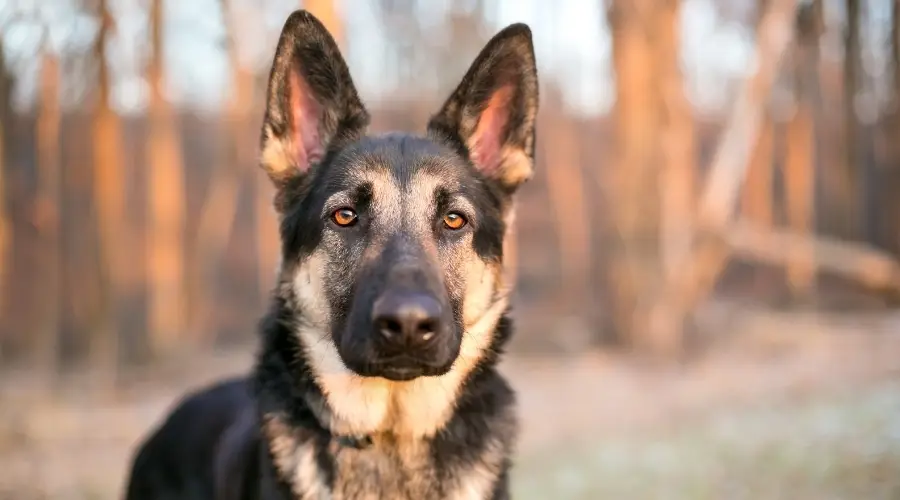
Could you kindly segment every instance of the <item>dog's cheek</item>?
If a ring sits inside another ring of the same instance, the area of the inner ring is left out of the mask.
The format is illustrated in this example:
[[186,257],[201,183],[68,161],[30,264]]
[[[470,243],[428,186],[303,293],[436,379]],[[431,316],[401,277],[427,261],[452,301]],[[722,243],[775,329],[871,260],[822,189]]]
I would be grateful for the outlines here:
[[491,257],[486,258],[477,252],[473,244],[474,234],[470,233],[463,238],[442,247],[441,252],[441,258],[448,294],[454,307],[454,318],[462,323],[463,328],[470,326],[480,318],[493,302],[494,292],[498,284],[496,269],[499,265],[499,259]]
[[355,288],[354,279],[357,259],[354,258],[352,250],[342,239],[338,234],[330,233],[323,236],[322,243],[327,259],[325,278],[325,287],[323,295],[331,306],[332,333],[336,335],[344,330],[345,322],[349,315],[352,303],[353,292]]
[[467,260],[471,258],[471,236],[462,240],[450,243],[444,242],[438,245],[438,260],[441,264],[444,285],[453,313],[453,318],[457,321],[462,321],[463,307],[466,291],[466,283],[468,264]]
[[497,270],[500,266],[491,261],[485,261],[473,253],[465,271],[465,291],[463,299],[463,321],[467,327],[477,322],[492,305],[496,289],[499,283]]
[[327,257],[323,252],[317,251],[305,258],[296,268],[293,272],[292,282],[293,294],[308,323],[315,329],[321,329],[325,327],[331,312],[329,303],[326,299],[326,289],[325,271],[327,263]]

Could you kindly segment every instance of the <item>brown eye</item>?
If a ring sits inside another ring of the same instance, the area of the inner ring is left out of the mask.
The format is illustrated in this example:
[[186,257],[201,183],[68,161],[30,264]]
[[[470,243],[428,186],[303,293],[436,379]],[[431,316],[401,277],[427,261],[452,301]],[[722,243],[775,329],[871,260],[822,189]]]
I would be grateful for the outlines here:
[[467,223],[466,219],[461,215],[454,212],[446,214],[443,218],[443,223],[447,228],[452,230],[456,230],[460,229],[466,225]]
[[339,226],[344,227],[348,227],[353,225],[357,222],[358,218],[356,212],[351,209],[347,208],[343,208],[335,211],[332,215],[332,220]]

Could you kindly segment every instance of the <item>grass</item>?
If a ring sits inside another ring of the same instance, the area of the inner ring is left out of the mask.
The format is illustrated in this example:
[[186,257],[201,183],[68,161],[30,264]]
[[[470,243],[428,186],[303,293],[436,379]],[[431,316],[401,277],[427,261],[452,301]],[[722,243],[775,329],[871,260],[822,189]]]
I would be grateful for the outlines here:
[[859,392],[811,402],[788,402],[737,413],[733,412],[651,433],[632,433],[604,439],[594,438],[567,448],[523,458],[514,476],[514,499],[664,499],[669,500],[734,499],[767,499],[816,500],[843,499],[900,500],[900,383],[893,382]]

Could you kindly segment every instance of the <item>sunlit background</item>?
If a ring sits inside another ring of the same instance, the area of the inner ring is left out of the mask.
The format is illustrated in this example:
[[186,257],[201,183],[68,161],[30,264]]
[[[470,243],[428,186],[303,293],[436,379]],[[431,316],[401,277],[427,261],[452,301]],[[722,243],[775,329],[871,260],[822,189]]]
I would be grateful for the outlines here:
[[145,0],[0,0],[0,499],[118,499],[133,448],[184,391],[250,368],[256,345],[255,328],[273,283],[279,248],[269,183],[256,162],[266,80],[276,38],[289,12],[304,6],[320,17],[339,42],[377,130],[421,131],[490,36],[512,22],[527,22],[533,30],[541,84],[536,176],[523,190],[507,259],[516,280],[516,336],[502,367],[518,390],[524,433],[513,478],[515,498],[594,499],[611,498],[900,499],[900,89],[900,0]]

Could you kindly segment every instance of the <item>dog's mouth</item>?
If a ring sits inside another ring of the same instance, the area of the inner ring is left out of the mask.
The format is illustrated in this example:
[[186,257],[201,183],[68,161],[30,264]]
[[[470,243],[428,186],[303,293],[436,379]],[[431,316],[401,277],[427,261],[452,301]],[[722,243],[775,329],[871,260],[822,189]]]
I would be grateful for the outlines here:
[[393,381],[410,381],[422,377],[428,377],[444,375],[450,370],[452,363],[434,363],[421,358],[405,354],[377,360],[358,367],[350,367],[355,372],[362,377],[376,377],[383,378]]

